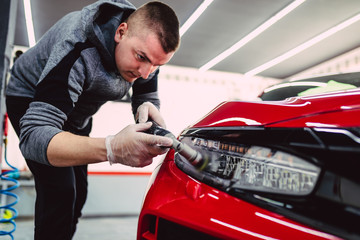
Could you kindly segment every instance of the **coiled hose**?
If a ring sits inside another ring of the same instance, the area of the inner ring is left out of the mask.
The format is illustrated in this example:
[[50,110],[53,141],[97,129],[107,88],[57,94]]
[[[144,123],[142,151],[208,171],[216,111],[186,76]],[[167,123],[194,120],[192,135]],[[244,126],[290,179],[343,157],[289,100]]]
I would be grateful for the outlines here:
[[[0,174],[1,184],[0,196],[1,202],[0,211],[1,215],[0,224],[0,236],[8,235],[12,240],[14,239],[13,234],[15,232],[16,228],[15,218],[18,216],[18,212],[13,206],[17,203],[19,199],[17,195],[11,192],[15,189],[19,187],[19,183],[16,179],[19,175],[19,170],[15,167],[10,164],[7,159],[7,134],[8,130],[7,123],[7,113],[4,120],[4,157],[6,164],[12,169],[3,172]],[[8,201],[8,196],[13,201]]]

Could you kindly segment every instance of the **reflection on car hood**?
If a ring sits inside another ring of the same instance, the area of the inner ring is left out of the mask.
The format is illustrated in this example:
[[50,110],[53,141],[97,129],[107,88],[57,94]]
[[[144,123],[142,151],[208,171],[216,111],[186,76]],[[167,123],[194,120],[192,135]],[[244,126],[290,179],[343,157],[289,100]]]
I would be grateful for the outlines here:
[[[329,114],[360,109],[360,89],[355,89],[346,91],[329,93],[328,94],[314,95],[306,97],[297,97],[291,98],[281,101],[268,101],[246,102],[236,101],[224,102],[218,106],[202,119],[192,126],[193,128],[216,127],[252,126],[266,126],[291,120],[317,116],[323,114]],[[359,122],[355,119],[348,119],[345,123],[339,114],[339,123],[349,126],[359,126]],[[297,126],[301,128],[306,126]]]

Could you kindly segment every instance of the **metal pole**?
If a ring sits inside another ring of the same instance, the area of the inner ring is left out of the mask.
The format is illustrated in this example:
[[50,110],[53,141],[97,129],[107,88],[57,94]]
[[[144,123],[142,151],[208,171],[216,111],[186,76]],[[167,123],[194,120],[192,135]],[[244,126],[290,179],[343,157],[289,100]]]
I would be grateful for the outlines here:
[[[4,117],[6,112],[5,105],[5,89],[6,85],[7,75],[9,68],[14,40],[15,31],[16,13],[18,2],[17,0],[1,0],[0,5],[0,175],[2,170],[1,164],[3,148],[4,121]],[[6,196],[8,195],[1,194],[1,206],[5,205],[7,201]],[[8,185],[5,181],[0,183],[0,189],[7,189]],[[4,209],[1,209],[0,214],[0,218],[1,220],[4,214]]]
[[[6,85],[7,75],[9,68],[14,40],[16,21],[16,11],[18,4],[18,0],[1,0],[0,3],[0,141],[1,139],[0,148],[0,153],[2,153],[3,139],[3,135],[4,115],[6,111],[5,106],[5,98],[4,94]],[[1,154],[0,156],[0,163],[1,161]],[[1,165],[0,168],[1,171]]]

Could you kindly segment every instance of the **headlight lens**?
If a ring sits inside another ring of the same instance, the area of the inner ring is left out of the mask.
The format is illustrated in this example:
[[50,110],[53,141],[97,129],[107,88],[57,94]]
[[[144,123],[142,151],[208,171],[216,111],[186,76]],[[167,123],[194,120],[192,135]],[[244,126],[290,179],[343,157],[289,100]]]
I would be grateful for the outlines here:
[[315,186],[320,172],[320,168],[301,158],[292,154],[276,149],[261,146],[227,143],[199,138],[184,137],[181,141],[198,151],[209,161],[205,168],[199,171],[189,170],[191,168],[186,164],[186,160],[179,155],[176,156],[177,165],[184,169],[189,169],[186,173],[201,181],[203,180],[210,185],[214,184],[225,189],[234,188],[256,191],[302,196],[311,193]]

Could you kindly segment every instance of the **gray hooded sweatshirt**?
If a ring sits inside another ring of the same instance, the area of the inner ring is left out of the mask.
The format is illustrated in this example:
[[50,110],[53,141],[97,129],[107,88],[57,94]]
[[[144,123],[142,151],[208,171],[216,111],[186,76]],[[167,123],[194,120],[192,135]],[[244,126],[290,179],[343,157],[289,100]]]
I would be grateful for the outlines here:
[[47,148],[52,137],[62,131],[65,124],[71,128],[79,131],[87,126],[91,118],[104,103],[110,100],[117,100],[125,96],[131,87],[133,88],[132,104],[133,114],[141,103],[149,101],[159,108],[159,101],[157,93],[157,70],[146,79],[137,79],[133,85],[122,78],[117,70],[114,55],[115,44],[114,37],[117,27],[136,9],[133,5],[125,0],[104,0],[95,3],[84,8],[80,11],[70,13],[58,21],[38,42],[35,46],[24,53],[16,61],[11,72],[11,76],[5,95],[13,97],[24,97],[33,99],[26,113],[20,121],[20,148],[24,158],[49,165],[47,157]]

